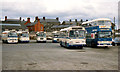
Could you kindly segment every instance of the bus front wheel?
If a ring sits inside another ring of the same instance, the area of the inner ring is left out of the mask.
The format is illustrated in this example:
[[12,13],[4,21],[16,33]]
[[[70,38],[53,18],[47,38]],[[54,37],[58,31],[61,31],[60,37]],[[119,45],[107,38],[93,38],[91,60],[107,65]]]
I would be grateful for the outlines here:
[[62,42],[60,42],[60,46],[63,47]]

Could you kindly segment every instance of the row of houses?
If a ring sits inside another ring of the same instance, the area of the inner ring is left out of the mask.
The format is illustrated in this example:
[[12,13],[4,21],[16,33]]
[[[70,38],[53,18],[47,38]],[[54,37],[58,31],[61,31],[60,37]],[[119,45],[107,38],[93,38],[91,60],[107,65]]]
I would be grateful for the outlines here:
[[8,30],[13,29],[17,29],[15,30],[24,29],[22,30],[27,29],[31,32],[43,31],[50,32],[62,29],[63,28],[71,26],[79,26],[83,23],[81,22],[84,22],[82,19],[79,21],[78,22],[76,18],[75,21],[72,21],[71,19],[68,21],[63,21],[61,24],[58,17],[54,19],[46,19],[45,17],[41,18],[40,19],[37,15],[35,18],[34,22],[31,22],[30,17],[29,19],[28,17],[26,22],[23,18],[23,21],[21,17],[17,19],[10,19],[6,16],[5,15],[5,19],[1,21],[0,20],[0,25],[2,25],[2,31],[6,30],[4,29],[10,29]]
[[8,30],[13,29],[17,29],[15,30],[24,29],[29,29],[30,32],[42,31],[46,31],[51,32],[51,30],[52,32],[51,27],[55,25],[59,25],[60,23],[58,16],[56,19],[46,19],[45,17],[41,18],[38,18],[38,16],[36,17],[35,18],[34,22],[31,22],[29,17],[28,19],[27,17],[27,21],[26,22],[23,18],[23,21],[21,17],[18,19],[8,19],[6,15],[5,18],[5,19],[0,21],[0,25],[2,25],[2,31],[6,30],[4,29],[10,29]]
[[[24,29],[22,30],[28,29],[30,33],[31,32],[44,31],[48,32],[57,31],[59,31],[61,29],[72,26],[81,26],[83,22],[88,21],[88,20],[83,21],[81,18],[79,21],[76,19],[73,21],[71,19],[67,21],[63,21],[61,24],[58,17],[57,17],[54,19],[48,19],[44,17],[43,18],[39,18],[37,15],[32,23],[30,19],[31,18],[27,18],[27,20],[26,21],[20,17],[17,19],[9,19],[6,15],[4,20],[0,20],[0,26],[2,29],[3,32],[5,29],[10,29],[8,30],[13,29],[17,29],[15,30]],[[112,23],[112,27],[113,31],[115,29],[115,25],[116,24]]]

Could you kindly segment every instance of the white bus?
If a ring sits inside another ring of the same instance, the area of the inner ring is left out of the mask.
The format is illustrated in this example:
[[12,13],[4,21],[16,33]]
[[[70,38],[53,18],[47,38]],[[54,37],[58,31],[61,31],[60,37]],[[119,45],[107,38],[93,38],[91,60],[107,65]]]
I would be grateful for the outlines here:
[[3,31],[2,34],[2,42],[5,43],[18,43],[18,39],[17,32],[15,31]]
[[74,26],[66,28],[60,30],[61,34],[60,33],[61,37],[59,40],[60,40],[60,44],[62,47],[66,47],[69,48],[74,47],[81,48],[82,50],[83,46],[87,45],[86,44],[86,31],[84,27],[78,26]]
[[29,43],[30,39],[29,36],[29,32],[27,31],[19,31],[17,32],[18,36],[18,42],[22,42],[20,43],[24,42],[22,43],[26,42],[24,43]]
[[46,36],[46,32],[37,32],[36,34],[36,38],[37,42],[45,42],[45,44],[47,40]]
[[56,31],[52,32],[52,42],[54,43],[58,43],[59,41],[60,35],[60,31]]

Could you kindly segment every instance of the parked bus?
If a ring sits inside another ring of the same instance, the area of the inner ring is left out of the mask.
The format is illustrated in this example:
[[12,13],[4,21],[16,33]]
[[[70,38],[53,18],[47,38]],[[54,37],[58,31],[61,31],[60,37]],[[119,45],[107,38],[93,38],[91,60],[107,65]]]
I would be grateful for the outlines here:
[[87,45],[86,44],[86,31],[84,27],[78,26],[74,26],[66,28],[60,30],[61,33],[60,36],[61,34],[60,43],[61,46],[69,48],[74,47],[81,48],[82,50],[83,46]]
[[2,34],[2,42],[5,43],[18,43],[18,39],[17,32],[15,31],[3,31]]
[[54,43],[58,43],[59,41],[60,35],[60,31],[56,31],[52,32],[52,42]]
[[19,31],[17,32],[18,36],[18,42],[24,42],[22,43],[26,42],[24,43],[29,43],[30,40],[29,36],[29,32],[27,31]]
[[86,42],[87,46],[96,47],[107,47],[112,46],[112,31],[111,24],[111,20],[107,18],[98,18],[100,19],[96,19],[91,21],[84,22],[83,21],[82,26],[84,26],[87,31],[86,40]]
[[45,44],[47,40],[46,36],[46,32],[37,32],[36,34],[36,38],[37,42],[45,42]]

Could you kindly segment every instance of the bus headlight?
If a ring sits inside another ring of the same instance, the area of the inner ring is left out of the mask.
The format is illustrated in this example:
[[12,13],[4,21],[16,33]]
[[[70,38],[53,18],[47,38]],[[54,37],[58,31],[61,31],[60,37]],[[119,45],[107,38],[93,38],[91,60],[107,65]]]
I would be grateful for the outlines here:
[[112,41],[108,42],[111,43],[112,43]]
[[82,43],[85,43],[85,41],[82,41]]
[[98,41],[99,44],[103,42],[99,41]]

